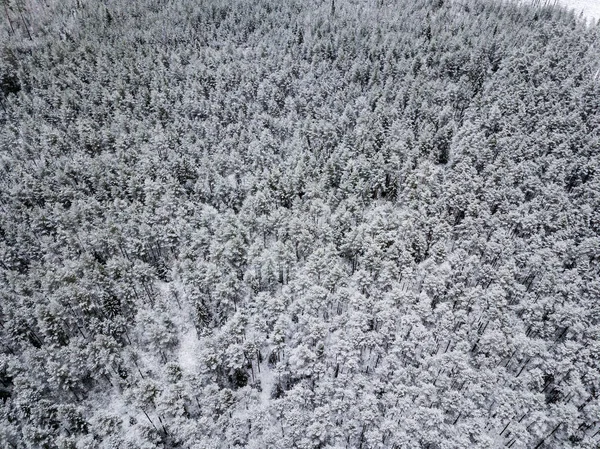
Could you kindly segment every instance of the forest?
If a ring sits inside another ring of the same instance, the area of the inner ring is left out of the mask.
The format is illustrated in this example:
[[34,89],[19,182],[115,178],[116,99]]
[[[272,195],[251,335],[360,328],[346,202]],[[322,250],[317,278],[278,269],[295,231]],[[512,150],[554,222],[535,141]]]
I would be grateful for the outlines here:
[[0,449],[559,449],[600,447],[600,26],[558,6],[475,0],[0,0]]

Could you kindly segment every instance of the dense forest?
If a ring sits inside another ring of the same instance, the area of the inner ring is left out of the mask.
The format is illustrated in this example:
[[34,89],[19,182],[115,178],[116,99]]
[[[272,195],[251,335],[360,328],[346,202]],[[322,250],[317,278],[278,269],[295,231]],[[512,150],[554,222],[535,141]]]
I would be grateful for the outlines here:
[[473,0],[0,0],[0,433],[1,449],[221,449],[323,449],[600,448],[600,28],[561,8]]

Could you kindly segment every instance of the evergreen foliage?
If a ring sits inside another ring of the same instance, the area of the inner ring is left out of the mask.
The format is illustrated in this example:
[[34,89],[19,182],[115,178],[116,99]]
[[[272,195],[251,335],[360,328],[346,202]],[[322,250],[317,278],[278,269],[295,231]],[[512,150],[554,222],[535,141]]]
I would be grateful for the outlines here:
[[254,0],[102,0],[2,0],[4,12],[0,35],[0,447],[18,449],[286,448],[309,449],[364,448],[597,448],[600,443],[600,47],[599,30],[562,9],[477,0]]

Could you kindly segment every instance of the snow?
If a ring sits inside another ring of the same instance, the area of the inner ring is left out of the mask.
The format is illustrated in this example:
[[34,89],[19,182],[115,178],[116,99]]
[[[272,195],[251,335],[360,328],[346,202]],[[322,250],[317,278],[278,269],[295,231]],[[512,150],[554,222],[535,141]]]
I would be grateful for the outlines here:
[[[188,302],[185,298],[185,289],[181,281],[176,279],[171,282],[158,282],[157,285],[162,294],[163,301],[169,302],[169,310],[171,310],[171,319],[175,325],[178,333],[179,347],[177,351],[177,360],[183,372],[190,375],[197,374],[199,366],[198,356],[200,343],[197,334],[193,320],[193,313]],[[178,302],[175,298],[174,294],[178,295]]]
[[560,3],[569,8],[574,9],[576,13],[583,12],[584,16],[590,19],[596,20],[600,19],[600,0],[560,0]]
[[261,386],[262,391],[260,393],[260,403],[263,407],[267,408],[269,406],[270,398],[271,393],[275,384],[275,374],[269,367],[268,363],[262,363],[261,366],[261,371],[259,375]]
[[[557,4],[561,5],[569,9],[574,9],[576,14],[582,13],[585,18],[595,21],[600,19],[600,0],[557,0]],[[522,3],[531,3],[535,0],[515,0]],[[552,0],[548,1],[552,5]]]
[[178,352],[178,360],[181,368],[184,373],[192,374],[197,372],[199,365],[198,361],[199,343],[195,329],[191,328],[183,332],[180,336],[180,346]]

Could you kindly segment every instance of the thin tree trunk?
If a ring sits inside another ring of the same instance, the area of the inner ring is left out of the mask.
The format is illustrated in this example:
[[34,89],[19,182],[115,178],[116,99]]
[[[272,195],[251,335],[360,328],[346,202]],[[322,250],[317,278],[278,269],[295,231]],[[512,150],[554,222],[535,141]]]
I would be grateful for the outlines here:
[[17,1],[15,3],[17,7],[17,9],[22,20],[24,26],[26,30],[30,40],[33,40],[30,32],[25,19],[22,13],[22,11]]
[[[7,0],[4,0],[3,3],[7,19],[8,22],[13,35],[15,33],[14,30],[12,23],[9,16],[7,5]],[[4,104],[3,107],[4,109]],[[6,112],[6,109],[5,110]]]

